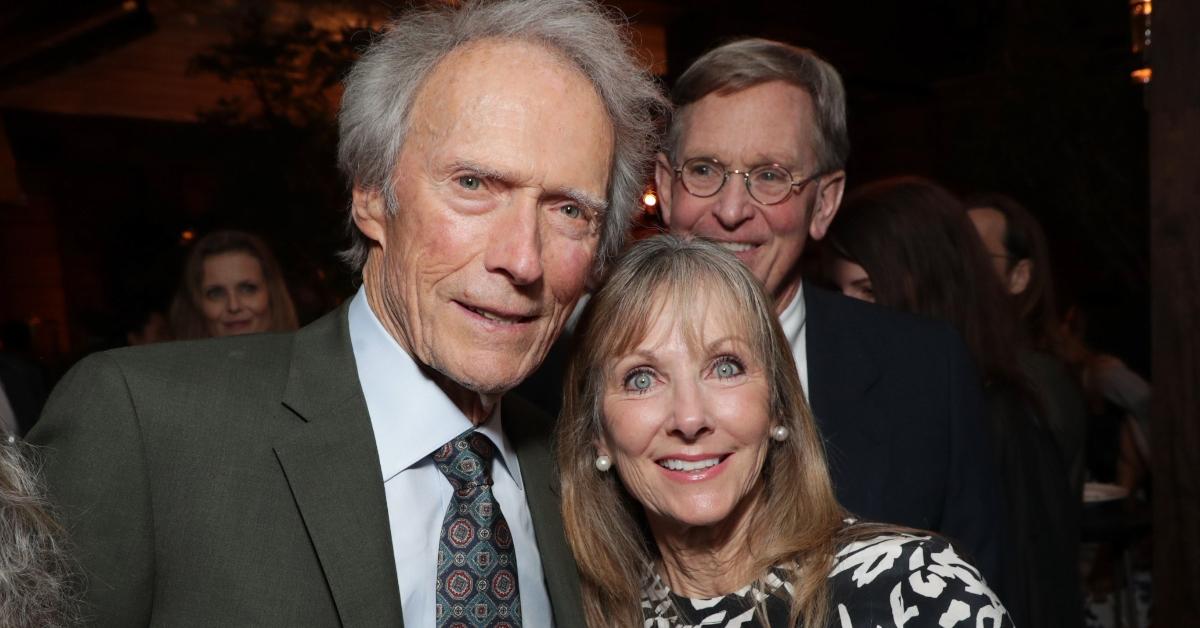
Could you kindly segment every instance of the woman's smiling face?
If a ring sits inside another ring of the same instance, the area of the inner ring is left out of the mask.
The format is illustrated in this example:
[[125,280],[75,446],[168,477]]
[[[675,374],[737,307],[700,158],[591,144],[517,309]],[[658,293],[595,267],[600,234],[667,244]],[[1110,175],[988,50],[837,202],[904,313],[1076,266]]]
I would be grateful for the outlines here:
[[680,305],[669,301],[661,305],[644,338],[624,354],[615,357],[607,363],[603,410],[605,434],[597,445],[599,452],[609,456],[626,489],[641,503],[651,523],[684,528],[715,525],[725,520],[758,486],[769,444],[769,387],[760,356],[754,355],[752,340],[730,304],[703,294],[683,307],[702,314],[683,315]]

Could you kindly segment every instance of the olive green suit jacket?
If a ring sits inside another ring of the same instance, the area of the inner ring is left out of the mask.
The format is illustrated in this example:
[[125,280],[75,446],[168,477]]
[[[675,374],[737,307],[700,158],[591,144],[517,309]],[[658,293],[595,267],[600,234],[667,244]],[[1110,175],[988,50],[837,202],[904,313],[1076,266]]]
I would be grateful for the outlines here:
[[[401,626],[402,616],[380,462],[351,347],[345,306],[296,333],[259,335],[111,351],[86,358],[57,386],[29,440],[43,447],[47,483],[87,580],[86,608],[90,626]],[[516,397],[503,401],[503,424],[518,456],[556,624],[561,627],[583,626],[577,571],[563,535],[549,443],[550,419]]]

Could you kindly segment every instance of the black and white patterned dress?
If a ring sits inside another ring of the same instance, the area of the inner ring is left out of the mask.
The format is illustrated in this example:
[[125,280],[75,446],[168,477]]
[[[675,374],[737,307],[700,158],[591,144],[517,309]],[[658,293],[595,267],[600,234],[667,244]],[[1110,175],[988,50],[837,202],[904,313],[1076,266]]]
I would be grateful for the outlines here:
[[[905,534],[887,534],[847,544],[838,552],[829,576],[831,599],[831,628],[1013,628],[1010,616],[975,567],[960,558],[949,543],[940,537]],[[728,595],[709,599],[690,599],[675,595],[656,574],[643,588],[642,608],[645,628],[688,628],[701,626],[727,628],[780,627],[787,626],[791,588],[784,569],[776,568],[759,584],[748,586]],[[766,624],[755,611],[757,603],[765,601]]]

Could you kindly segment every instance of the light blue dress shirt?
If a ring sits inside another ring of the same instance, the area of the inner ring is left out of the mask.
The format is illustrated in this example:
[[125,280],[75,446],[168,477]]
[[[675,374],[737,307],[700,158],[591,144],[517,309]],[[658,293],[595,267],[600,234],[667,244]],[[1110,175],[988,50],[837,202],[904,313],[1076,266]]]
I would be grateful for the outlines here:
[[[434,381],[430,380],[384,328],[370,306],[364,289],[360,289],[349,307],[349,329],[360,382],[370,416],[380,458],[404,622],[413,628],[434,626],[437,548],[444,516],[453,494],[451,485],[431,460],[432,453],[473,425]],[[493,463],[493,492],[512,531],[516,553],[523,625],[532,627],[553,626],[550,603],[516,454],[501,428],[500,403],[479,430],[496,444],[498,454]]]

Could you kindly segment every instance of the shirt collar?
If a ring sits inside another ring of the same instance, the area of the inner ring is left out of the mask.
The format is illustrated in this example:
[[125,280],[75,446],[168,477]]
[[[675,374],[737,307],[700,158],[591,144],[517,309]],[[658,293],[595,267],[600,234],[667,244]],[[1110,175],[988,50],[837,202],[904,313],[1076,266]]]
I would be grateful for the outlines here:
[[[352,348],[362,389],[375,436],[384,481],[415,465],[448,442],[472,427],[472,423],[464,414],[383,327],[369,303],[364,289],[360,288],[350,304],[348,317]],[[517,457],[502,428],[501,404],[498,400],[488,420],[477,429],[496,445],[500,460],[519,488],[523,488]]]
[[806,320],[806,311],[803,290],[803,282],[799,282],[790,303],[780,315],[780,323],[783,331],[788,340],[790,345],[795,346],[805,326]]

